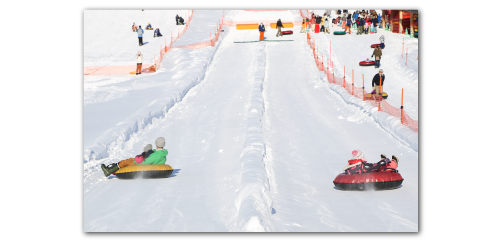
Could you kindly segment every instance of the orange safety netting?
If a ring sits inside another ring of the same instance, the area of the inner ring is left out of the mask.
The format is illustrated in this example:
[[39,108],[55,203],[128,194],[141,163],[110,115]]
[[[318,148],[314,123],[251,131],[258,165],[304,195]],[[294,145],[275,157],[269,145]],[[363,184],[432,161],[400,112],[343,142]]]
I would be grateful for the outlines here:
[[[333,70],[333,66],[330,59],[323,59],[323,56],[319,57],[318,50],[314,40],[308,32],[307,37],[307,43],[311,48],[313,52],[313,56],[315,60],[316,65],[319,71],[323,71],[327,76],[329,84],[335,84],[341,86],[347,90],[347,92],[356,97],[362,99],[369,102],[374,106],[379,108],[379,110],[387,113],[393,116],[401,119],[401,123],[407,126],[414,131],[418,132],[418,121],[414,120],[404,111],[403,107],[399,108],[392,106],[386,101],[382,98],[379,99],[376,95],[369,98],[364,97],[367,93],[364,88],[357,87],[352,83],[347,82],[344,77],[339,77],[335,76]],[[327,66],[325,69],[325,61]],[[329,72],[331,68],[332,72]]]
[[274,11],[289,11],[287,10],[242,10],[245,11],[252,11],[259,12]]
[[[165,39],[165,47],[160,47],[160,53],[158,54],[158,58],[156,58],[156,54],[154,55],[153,60],[153,64],[142,64],[143,73],[152,72],[156,72],[156,70],[160,68],[161,62],[165,55],[171,48],[172,43],[178,39],[186,31],[189,26],[193,16],[193,10],[189,13],[191,13],[186,21],[185,28],[182,30],[177,32],[177,34],[175,37],[171,32],[171,41],[168,45]],[[84,67],[84,75],[93,75],[114,74],[125,74],[130,73],[136,71],[137,65],[128,65],[124,66],[102,66]]]

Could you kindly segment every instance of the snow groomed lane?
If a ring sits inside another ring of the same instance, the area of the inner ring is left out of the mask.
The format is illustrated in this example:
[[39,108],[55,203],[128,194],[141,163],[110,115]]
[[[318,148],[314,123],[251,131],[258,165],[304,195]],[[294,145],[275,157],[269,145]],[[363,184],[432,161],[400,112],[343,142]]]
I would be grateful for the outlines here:
[[[418,154],[404,146],[379,127],[372,119],[357,108],[348,104],[337,94],[330,90],[314,64],[311,53],[304,37],[289,43],[267,43],[267,69],[263,92],[265,101],[264,130],[266,145],[266,165],[270,180],[276,231],[317,231],[324,232],[347,231],[418,231]],[[355,149],[361,149],[369,162],[379,161],[381,152],[387,155],[397,155],[401,161],[399,169],[405,181],[400,189],[389,191],[351,192],[336,190],[332,182],[336,175],[342,171],[351,157],[350,152]]]
[[[153,142],[159,136],[165,137],[168,151],[167,161],[174,169],[173,175],[167,179],[123,181],[115,178],[95,183],[99,186],[87,186],[91,191],[86,192],[84,198],[84,231],[189,231],[193,232],[208,231],[240,231],[240,225],[245,226],[245,222],[237,226],[235,218],[239,216],[236,201],[241,175],[241,164],[239,160],[243,150],[242,145],[246,126],[246,110],[249,106],[256,68],[258,61],[255,46],[233,44],[232,33],[228,34],[222,42],[205,79],[197,86],[189,91],[185,98],[173,107],[164,118],[153,122],[150,127],[130,139],[128,145],[116,160],[123,159],[137,154],[136,149],[141,149],[143,145]],[[102,173],[97,170],[95,178],[102,178]],[[145,201],[138,207],[135,203]]]

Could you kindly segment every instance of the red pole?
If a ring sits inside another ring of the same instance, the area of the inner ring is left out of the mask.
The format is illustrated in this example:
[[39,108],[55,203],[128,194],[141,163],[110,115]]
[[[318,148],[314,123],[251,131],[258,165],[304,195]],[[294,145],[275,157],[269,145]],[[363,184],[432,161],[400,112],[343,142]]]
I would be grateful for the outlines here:
[[403,124],[403,90],[405,89],[402,89],[401,105],[401,124]]
[[354,68],[352,71],[352,95],[354,95]]
[[408,49],[407,47],[406,60],[406,65],[407,67],[407,63],[408,53]]
[[343,84],[343,88],[345,88],[345,65],[344,67],[344,71]]
[[364,91],[365,93],[364,88],[364,74],[362,74],[363,82],[363,101],[365,101],[365,94]]

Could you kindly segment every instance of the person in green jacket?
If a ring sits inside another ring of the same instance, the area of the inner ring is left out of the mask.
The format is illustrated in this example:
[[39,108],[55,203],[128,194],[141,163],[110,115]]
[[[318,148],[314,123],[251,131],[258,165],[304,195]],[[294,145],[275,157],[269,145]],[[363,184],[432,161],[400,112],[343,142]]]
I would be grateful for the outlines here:
[[[155,140],[156,149],[150,149],[153,147],[149,143],[144,149],[143,154],[139,155],[134,158],[130,158],[119,162],[110,164],[107,166],[101,163],[101,168],[103,171],[106,178],[117,171],[121,168],[128,166],[134,165],[157,164],[165,164],[166,160],[166,156],[168,155],[168,150],[164,149],[165,143],[165,139],[162,137],[160,137]],[[144,159],[145,155],[147,157]]]

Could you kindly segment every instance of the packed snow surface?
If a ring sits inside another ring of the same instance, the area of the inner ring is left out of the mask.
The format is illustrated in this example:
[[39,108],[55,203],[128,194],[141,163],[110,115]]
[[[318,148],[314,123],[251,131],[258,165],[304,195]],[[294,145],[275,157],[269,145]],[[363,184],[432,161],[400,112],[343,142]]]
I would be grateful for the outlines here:
[[[300,26],[295,26],[293,35],[276,37],[276,30],[268,29],[265,35],[268,40],[286,39],[292,42],[269,42],[233,43],[237,41],[256,41],[259,35],[258,30],[239,30],[227,26],[215,46],[199,49],[174,49],[167,53],[158,72],[152,74],[84,76],[84,232],[185,232],[225,232],[254,231],[299,232],[418,232],[419,192],[418,134],[399,124],[395,118],[375,110],[358,99],[351,99],[344,89],[328,84],[325,74],[318,71],[304,33],[300,34]],[[378,70],[371,68],[362,69],[355,64],[372,53],[370,46],[383,34],[389,46],[384,50],[381,63],[387,78],[385,91],[400,97],[401,86],[405,86],[405,111],[418,118],[418,65],[410,64],[406,69],[396,46],[402,37],[380,29],[377,34],[341,36],[313,34],[323,55],[329,53],[329,41],[332,41],[332,57],[337,73],[345,63],[347,72],[355,68],[355,84],[361,86],[360,74],[365,72],[365,86]],[[358,192],[336,190],[332,181],[345,167],[353,149],[361,149],[369,162],[378,162],[381,153],[398,156],[400,163],[398,169],[404,179],[402,186],[396,190]],[[168,179],[119,180],[114,176],[105,178],[100,168],[100,163],[109,164],[140,154],[147,143],[154,144],[156,137],[164,137],[168,151],[167,162],[175,170]],[[206,40],[223,12],[218,10],[194,10],[192,25],[178,41],[184,45]],[[95,28],[102,22],[122,15],[128,25],[121,27],[121,20],[108,27],[131,35],[134,42],[138,40],[129,29],[133,18],[138,20],[143,12],[126,14],[118,12],[85,21],[85,29]],[[109,49],[105,60],[122,61],[120,55],[129,50],[133,54],[139,48],[124,41],[116,41],[116,53]],[[298,10],[284,12],[264,12],[267,17],[301,19]],[[85,59],[101,59],[100,51],[95,51],[90,40],[85,39]],[[225,10],[226,18],[252,20],[245,11]],[[409,41],[418,53],[418,40]],[[166,11],[167,19],[174,19],[175,13]],[[160,20],[163,15],[154,15]]]

